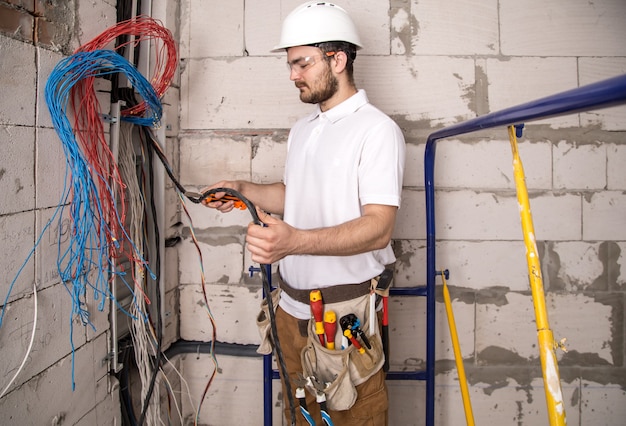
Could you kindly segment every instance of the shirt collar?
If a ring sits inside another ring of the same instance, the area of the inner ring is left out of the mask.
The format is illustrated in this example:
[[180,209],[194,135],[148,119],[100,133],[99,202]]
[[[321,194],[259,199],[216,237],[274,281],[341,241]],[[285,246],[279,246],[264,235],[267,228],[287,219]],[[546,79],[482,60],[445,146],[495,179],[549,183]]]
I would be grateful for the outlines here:
[[334,123],[347,116],[353,113],[366,104],[369,103],[366,93],[364,89],[359,89],[356,94],[353,95],[339,104],[325,112],[321,111],[319,104],[316,105],[316,109],[309,117],[309,121],[312,121],[321,116],[325,116],[330,122]]

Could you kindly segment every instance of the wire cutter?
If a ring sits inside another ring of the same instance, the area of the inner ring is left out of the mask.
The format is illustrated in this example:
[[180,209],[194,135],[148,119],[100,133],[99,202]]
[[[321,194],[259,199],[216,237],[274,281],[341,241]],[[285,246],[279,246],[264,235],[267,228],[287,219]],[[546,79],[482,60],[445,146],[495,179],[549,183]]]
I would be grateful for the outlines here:
[[318,380],[313,376],[309,376],[308,379],[310,385],[312,385],[316,392],[316,400],[320,407],[321,415],[322,419],[326,426],[334,426],[327,409],[326,400],[325,389],[326,391],[326,385]]
[[300,373],[298,373],[298,377],[294,380],[296,385],[296,390],[295,394],[299,401],[300,409],[301,414],[306,420],[310,426],[315,426],[315,422],[308,410],[306,402],[305,386],[306,386],[308,382],[306,378]]

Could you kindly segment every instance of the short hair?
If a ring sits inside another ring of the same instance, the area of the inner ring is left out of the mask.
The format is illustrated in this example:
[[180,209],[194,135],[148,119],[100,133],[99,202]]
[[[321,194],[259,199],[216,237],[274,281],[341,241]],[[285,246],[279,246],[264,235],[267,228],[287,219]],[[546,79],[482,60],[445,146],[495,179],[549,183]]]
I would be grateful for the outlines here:
[[346,69],[348,74],[349,81],[354,85],[354,80],[353,75],[354,71],[353,64],[356,58],[357,54],[357,47],[353,44],[348,42],[342,41],[329,41],[314,44],[314,46],[320,49],[323,53],[332,52],[336,52],[341,51],[345,53],[347,57]]

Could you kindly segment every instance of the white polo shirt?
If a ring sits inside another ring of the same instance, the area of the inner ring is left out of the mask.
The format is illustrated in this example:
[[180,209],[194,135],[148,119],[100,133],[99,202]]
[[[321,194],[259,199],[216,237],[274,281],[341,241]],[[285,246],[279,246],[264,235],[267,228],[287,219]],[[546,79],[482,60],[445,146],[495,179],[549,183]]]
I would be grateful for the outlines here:
[[[298,121],[290,131],[284,178],[286,189],[283,221],[299,229],[309,229],[335,226],[362,216],[362,206],[369,204],[400,206],[405,158],[405,141],[399,126],[385,114],[369,103],[365,91],[360,90],[355,95],[326,112],[321,112],[318,105],[316,112]],[[283,278],[290,286],[299,289],[315,289],[341,284],[360,283],[380,274],[386,265],[396,261],[392,249],[390,245],[383,249],[351,256],[326,256],[290,255],[280,261],[280,271]],[[286,312],[298,318],[306,319],[310,317],[310,306],[294,300],[283,292],[280,305]]]

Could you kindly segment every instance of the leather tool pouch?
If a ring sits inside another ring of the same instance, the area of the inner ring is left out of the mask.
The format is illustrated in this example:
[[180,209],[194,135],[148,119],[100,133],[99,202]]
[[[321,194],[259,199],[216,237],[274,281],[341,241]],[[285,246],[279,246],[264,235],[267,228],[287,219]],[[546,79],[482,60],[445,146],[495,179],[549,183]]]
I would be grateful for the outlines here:
[[[257,353],[265,355],[271,354],[273,350],[271,335],[271,327],[268,303],[266,298],[264,298],[261,304],[261,310],[258,315],[256,321],[261,340],[259,347],[257,349]],[[280,288],[276,288],[271,292],[274,311],[277,309],[280,298]]]
[[[315,325],[314,320],[309,320],[308,335],[308,342],[301,354],[303,373],[305,377],[313,376],[319,381],[328,385],[325,390],[328,409],[336,411],[349,410],[356,401],[357,395],[355,386],[364,382],[381,368],[384,362],[381,337],[379,332],[377,316],[369,318],[369,310],[370,296],[366,295],[352,300],[324,305],[325,312],[331,310],[336,313],[337,321],[337,332],[335,338],[335,349],[331,350],[321,345],[319,338],[315,333]],[[366,352],[360,353],[354,345],[342,349],[341,338],[343,334],[338,319],[349,313],[354,313],[361,322],[361,328],[365,333],[371,345],[371,349],[367,349],[365,345],[359,340]],[[374,321],[376,333],[372,336],[368,334],[370,321]],[[314,395],[315,389],[309,389]]]

